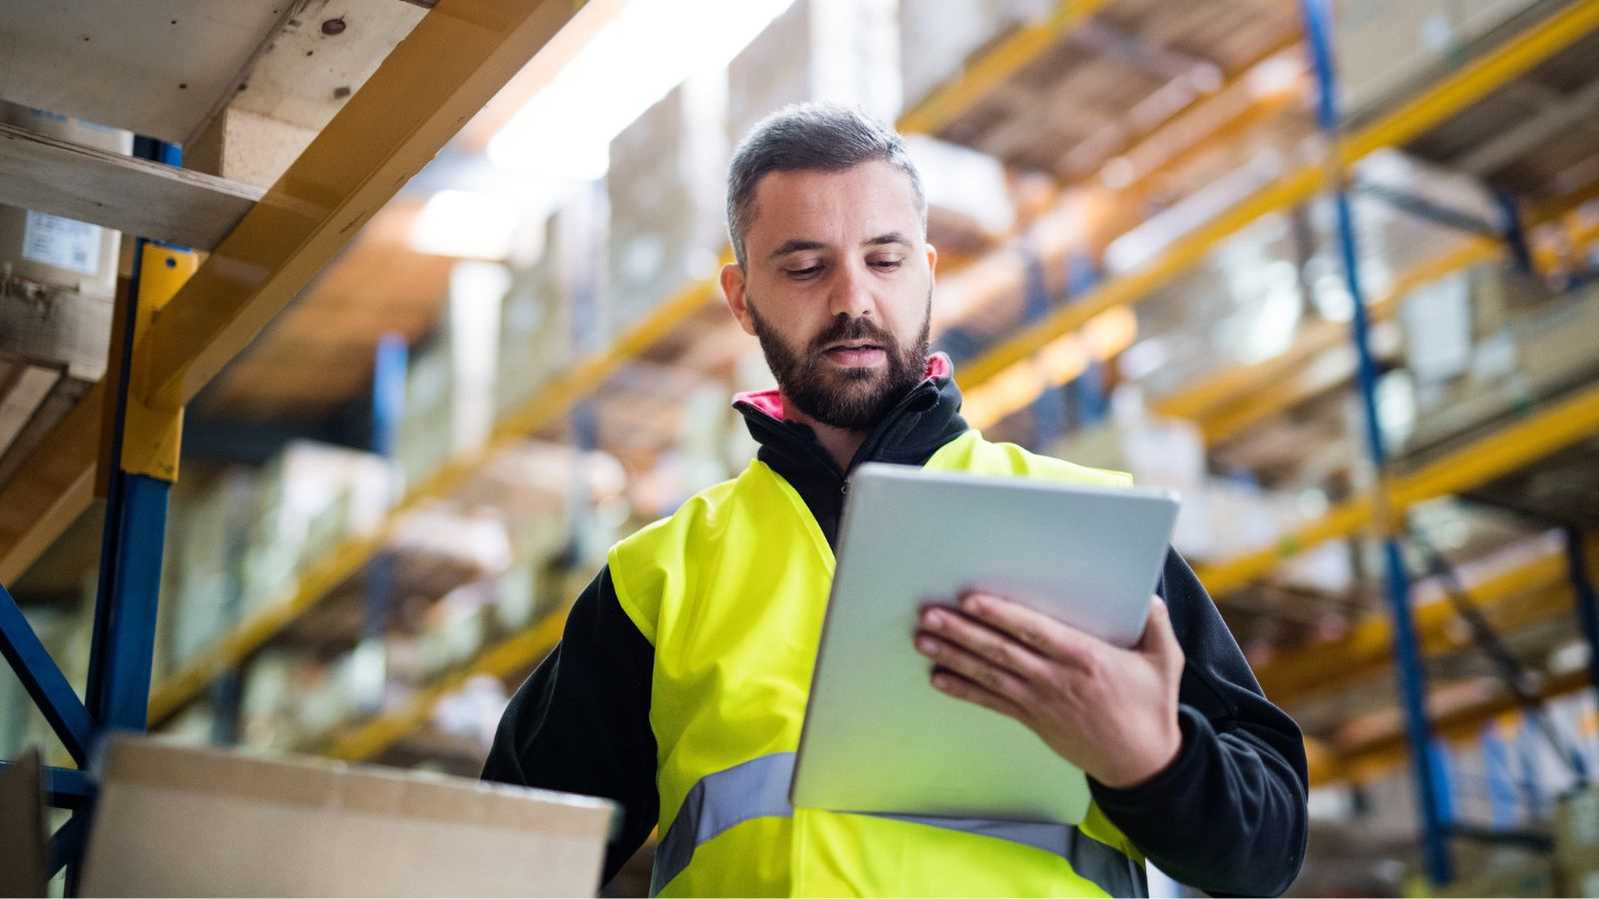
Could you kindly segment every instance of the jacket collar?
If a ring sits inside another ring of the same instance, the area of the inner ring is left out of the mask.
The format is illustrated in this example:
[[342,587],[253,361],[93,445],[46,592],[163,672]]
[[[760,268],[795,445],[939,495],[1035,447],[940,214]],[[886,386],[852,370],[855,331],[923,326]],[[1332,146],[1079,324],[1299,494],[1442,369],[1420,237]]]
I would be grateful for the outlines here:
[[[849,470],[869,461],[921,465],[939,448],[969,427],[959,414],[962,398],[953,378],[953,366],[948,356],[941,352],[930,355],[924,378],[873,428],[850,463]],[[736,394],[732,404],[744,417],[750,433],[760,443],[759,458],[791,482],[810,481],[822,476],[841,481],[849,472],[839,470],[837,464],[817,440],[814,431],[806,425],[784,419],[782,399],[776,389]]]

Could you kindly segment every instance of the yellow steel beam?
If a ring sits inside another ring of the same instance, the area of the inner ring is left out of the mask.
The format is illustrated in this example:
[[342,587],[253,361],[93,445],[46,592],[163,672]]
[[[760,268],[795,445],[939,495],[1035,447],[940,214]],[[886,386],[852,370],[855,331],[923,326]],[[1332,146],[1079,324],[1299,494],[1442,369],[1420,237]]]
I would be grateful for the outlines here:
[[[1397,729],[1380,737],[1353,746],[1334,748],[1332,760],[1312,775],[1312,785],[1318,786],[1343,780],[1370,781],[1405,763],[1408,756],[1408,742],[1403,732]],[[1507,692],[1491,698],[1432,718],[1431,732],[1437,737],[1453,741],[1469,740],[1479,735],[1484,725],[1500,716],[1517,711],[1521,704]],[[1550,677],[1538,688],[1537,697],[1540,703],[1594,686],[1589,670],[1584,667]]]
[[[1385,489],[1390,512],[1397,515],[1417,503],[1466,490],[1513,471],[1599,431],[1599,384],[1523,417],[1493,433],[1412,472],[1392,477]],[[1295,530],[1275,545],[1222,562],[1198,567],[1198,575],[1214,596],[1221,596],[1262,576],[1284,560],[1325,541],[1354,535],[1372,523],[1371,497],[1363,496],[1336,505],[1328,514]]]
[[[1302,204],[1326,184],[1330,167],[1311,164],[1256,192],[1214,220],[1173,244],[1167,252],[1142,268],[1112,280],[995,347],[964,368],[957,378],[967,390],[994,378],[1012,366],[1024,362],[1055,339],[1078,328],[1110,307],[1137,303],[1203,259],[1222,242],[1263,216]],[[1493,90],[1568,47],[1599,26],[1599,0],[1581,0],[1458,70],[1412,101],[1340,141],[1333,156],[1334,172],[1384,147],[1399,145],[1481,100]]]
[[570,0],[453,0],[433,8],[395,49],[270,190],[221,243],[138,344],[135,383],[141,396],[157,407],[175,408],[186,404],[280,312],[384,204],[575,15],[583,15]]
[[[120,466],[125,471],[173,482],[178,478],[184,407],[154,408],[135,392],[131,391],[127,394]],[[175,249],[153,243],[144,243],[141,260],[135,338],[148,332],[155,319],[198,268],[199,256],[196,252]]]
[[[1259,666],[1255,671],[1263,688],[1274,701],[1284,704],[1349,682],[1352,677],[1386,666],[1392,659],[1392,628],[1390,615],[1374,612],[1361,617],[1344,637],[1312,643]],[[1497,624],[1521,623],[1523,611],[1541,612],[1547,608],[1543,598],[1552,594],[1571,602],[1565,554],[1555,550],[1470,588],[1469,597]],[[1458,618],[1449,602],[1441,600],[1417,606],[1414,613],[1418,642],[1423,654],[1436,654],[1459,646],[1452,626]],[[1599,559],[1599,540],[1591,540],[1589,549]]]
[[373,758],[393,744],[423,726],[439,703],[475,677],[488,676],[504,679],[531,668],[547,655],[559,641],[568,615],[563,611],[545,619],[532,627],[491,647],[466,666],[445,676],[421,692],[400,709],[380,715],[348,731],[327,745],[324,754],[347,761],[360,761]]
[[937,90],[919,102],[898,121],[899,130],[908,133],[935,133],[975,106],[994,90],[1059,42],[1061,38],[1089,18],[1106,4],[1107,0],[1070,0],[1059,4],[1046,21],[1022,28],[968,66],[953,82]]

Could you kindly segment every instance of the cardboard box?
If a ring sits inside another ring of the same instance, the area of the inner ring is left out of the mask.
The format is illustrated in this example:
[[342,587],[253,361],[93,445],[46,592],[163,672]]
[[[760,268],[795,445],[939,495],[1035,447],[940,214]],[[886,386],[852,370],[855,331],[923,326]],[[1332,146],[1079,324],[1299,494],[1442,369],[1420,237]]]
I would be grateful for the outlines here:
[[726,240],[723,205],[726,171],[730,150],[724,129],[728,89],[726,74],[719,70],[694,76],[665,95],[611,141],[606,179],[609,211],[606,296],[600,328],[613,340],[648,316],[653,309],[689,285],[717,274],[718,252]]
[[89,840],[82,894],[86,896],[431,896],[594,895],[614,806],[602,800],[405,772],[353,767],[321,760],[260,758],[213,750],[181,747],[143,738],[118,738],[106,747],[97,815]]
[[743,139],[756,122],[788,104],[812,101],[830,101],[859,107],[885,122],[893,122],[901,111],[903,95],[899,67],[900,37],[897,0],[796,0],[733,59],[728,68],[728,132],[733,144]]
[[1474,43],[1489,37],[1492,32],[1535,6],[1538,0],[1411,0],[1405,3],[1393,3],[1388,0],[1339,0],[1333,7],[1333,32],[1334,54],[1339,63],[1339,90],[1345,115],[1365,113],[1410,93],[1433,72],[1455,65],[1472,52]]
[[1055,5],[1049,0],[899,0],[900,69],[906,106],[910,108],[953,79],[976,53],[1016,29],[1043,22],[1055,11]]

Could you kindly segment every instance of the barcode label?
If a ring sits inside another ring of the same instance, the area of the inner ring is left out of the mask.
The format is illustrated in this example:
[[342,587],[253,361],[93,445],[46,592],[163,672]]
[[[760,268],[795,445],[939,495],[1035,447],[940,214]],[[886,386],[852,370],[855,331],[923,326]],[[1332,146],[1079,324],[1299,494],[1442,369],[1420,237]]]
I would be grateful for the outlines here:
[[24,259],[93,276],[99,272],[102,228],[96,225],[29,210],[26,215],[22,254]]

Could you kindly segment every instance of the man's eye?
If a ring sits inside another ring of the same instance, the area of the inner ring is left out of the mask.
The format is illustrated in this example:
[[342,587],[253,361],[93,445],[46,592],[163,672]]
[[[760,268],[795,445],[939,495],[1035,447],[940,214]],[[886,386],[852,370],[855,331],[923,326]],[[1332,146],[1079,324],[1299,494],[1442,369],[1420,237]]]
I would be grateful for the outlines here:
[[902,260],[895,259],[875,260],[870,265],[881,270],[893,270],[898,268],[902,264]]
[[790,269],[786,270],[791,277],[803,279],[813,277],[822,271],[822,265],[815,265],[800,269]]

